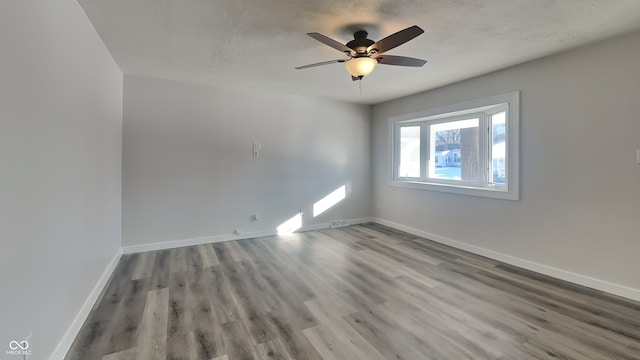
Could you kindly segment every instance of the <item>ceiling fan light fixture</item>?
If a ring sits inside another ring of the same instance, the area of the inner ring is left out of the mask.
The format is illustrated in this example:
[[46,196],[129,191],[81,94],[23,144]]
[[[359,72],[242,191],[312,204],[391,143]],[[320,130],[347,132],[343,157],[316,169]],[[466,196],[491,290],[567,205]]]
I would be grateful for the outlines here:
[[370,74],[374,69],[378,62],[377,60],[369,57],[356,57],[344,62],[345,67],[348,72],[352,76],[356,78],[361,78]]
[[296,67],[295,69],[305,69],[313,67],[338,63],[343,63],[346,69],[354,81],[360,80],[371,73],[378,63],[385,65],[391,65],[411,67],[422,67],[426,62],[426,60],[401,56],[389,55],[380,55],[411,40],[424,32],[419,26],[415,25],[390,35],[376,42],[367,38],[367,32],[361,30],[354,33],[354,39],[345,44],[339,42],[321,34],[315,32],[307,33],[307,35],[322,43],[331,47],[347,55],[351,59],[339,59],[327,61]]

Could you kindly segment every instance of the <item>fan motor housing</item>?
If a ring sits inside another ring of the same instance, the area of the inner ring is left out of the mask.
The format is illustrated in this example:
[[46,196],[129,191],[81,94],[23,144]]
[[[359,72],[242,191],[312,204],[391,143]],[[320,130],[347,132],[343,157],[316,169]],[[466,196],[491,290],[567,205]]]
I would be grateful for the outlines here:
[[368,47],[374,44],[375,42],[367,38],[368,34],[366,31],[361,30],[354,33],[354,40],[349,41],[346,46],[354,50],[359,55],[368,55],[367,52]]

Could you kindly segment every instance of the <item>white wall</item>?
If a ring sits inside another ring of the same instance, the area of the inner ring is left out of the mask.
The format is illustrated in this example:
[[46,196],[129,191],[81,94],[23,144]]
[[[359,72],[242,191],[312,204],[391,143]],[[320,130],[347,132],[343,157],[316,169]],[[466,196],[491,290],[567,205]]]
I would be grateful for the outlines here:
[[33,359],[44,359],[50,357],[108,265],[120,248],[121,230],[121,186],[122,74],[76,0],[21,0],[2,2],[0,6],[0,42],[2,46],[0,60],[0,250],[0,358],[23,357],[6,355],[11,340],[21,341],[32,332],[30,341]]
[[[275,231],[276,227],[303,210],[303,226],[325,224],[332,219],[354,219],[370,215],[369,147],[370,131],[370,107],[292,95],[182,83],[127,75],[125,79],[123,170],[123,246],[128,246],[205,237],[229,237],[236,227],[249,235]],[[345,183],[350,190],[346,199],[315,219],[312,214],[312,204]],[[252,158],[252,142],[262,142],[262,151],[259,159]],[[250,221],[252,213],[259,213],[259,221]]]
[[[614,284],[609,290],[640,299],[640,232],[637,227],[640,216],[640,165],[636,164],[636,149],[640,149],[640,74],[638,66],[640,55],[640,32],[535,61],[449,86],[374,106],[372,130],[374,207],[376,217],[466,245],[506,255],[512,260],[525,260],[519,264],[552,273],[556,270],[567,279],[575,272],[584,284],[592,281],[601,288]],[[393,187],[388,184],[389,117],[510,92],[521,90],[520,175],[522,201],[516,202]]]

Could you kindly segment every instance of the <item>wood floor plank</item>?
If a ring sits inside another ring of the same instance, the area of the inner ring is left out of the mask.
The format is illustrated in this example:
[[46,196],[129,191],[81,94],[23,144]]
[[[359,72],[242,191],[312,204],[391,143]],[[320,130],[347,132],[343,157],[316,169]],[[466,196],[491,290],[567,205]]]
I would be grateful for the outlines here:
[[[239,320],[234,322],[242,322],[249,334],[251,341],[251,346],[267,342],[278,337],[270,332],[271,331],[266,314],[268,307],[260,294],[254,291],[250,279],[245,278],[239,270],[238,265],[233,258],[224,244],[215,244],[215,250],[219,260],[222,272],[229,280],[229,287],[232,298],[238,309]],[[235,331],[240,329],[238,324],[232,324],[228,328]]]
[[344,300],[338,295],[338,294],[332,293],[334,294],[323,294],[322,296],[315,299],[304,302],[305,306],[311,311],[316,319],[322,323],[328,323],[339,319],[350,314],[357,312],[357,309]]
[[256,359],[261,360],[295,360],[288,352],[282,343],[279,339],[276,339],[263,344],[259,344],[255,346]]
[[418,236],[388,227],[377,223],[370,222],[368,223],[360,224],[360,226],[368,228],[374,231],[378,234],[377,238],[388,238],[395,242],[399,243],[406,240],[413,240],[418,238]]
[[130,290],[110,315],[110,322],[113,325],[110,332],[109,346],[106,348],[108,352],[117,352],[134,347],[138,334],[138,325],[142,318],[149,288],[149,283],[148,278],[130,281],[128,288]]
[[180,332],[174,333],[167,339],[167,351],[166,360],[199,360],[196,349],[196,343],[192,332]]
[[243,360],[256,359],[257,356],[254,350],[249,334],[242,321],[233,321],[222,324],[225,342],[226,353],[225,355],[230,359],[239,359]]
[[138,349],[136,348],[131,348],[133,349],[129,349],[105,355],[100,359],[104,360],[137,360],[138,358]]
[[392,323],[377,319],[372,313],[364,311],[344,317],[346,321],[380,352],[389,359],[408,359],[415,360],[448,359],[435,351],[437,348],[429,349],[421,339],[421,337],[425,336],[424,331],[417,335],[408,335],[402,334],[393,328]]
[[373,251],[369,249],[358,251],[357,256],[358,258],[376,268],[377,270],[390,277],[396,277],[405,274],[406,269],[403,269],[404,265],[390,258],[382,256],[380,254]]
[[190,295],[193,300],[193,305],[190,312],[192,324],[191,330],[195,341],[197,357],[199,359],[211,359],[220,355],[224,354],[224,344],[222,328],[214,310],[219,305],[212,301],[213,290],[208,276],[210,267],[202,268],[199,267],[189,272],[189,285]]
[[[197,359],[197,355],[196,344],[193,333],[194,325],[194,311],[197,311],[197,302],[191,291],[190,280],[188,271],[175,272],[170,275],[169,298],[169,310],[167,332],[167,354],[166,358],[169,360],[188,359]],[[176,250],[181,250],[179,253],[186,258],[187,252],[181,248]]]
[[216,266],[219,264],[217,257],[213,248],[211,244],[202,244],[196,246],[197,251],[201,257],[200,262],[201,260],[201,266],[205,268],[207,267]]
[[182,273],[188,271],[189,267],[189,264],[187,256],[188,249],[185,247],[181,247],[179,248],[174,248],[169,251],[169,268],[171,274],[176,273]]
[[324,360],[337,360],[341,359],[366,360],[385,360],[385,357],[379,352],[365,339],[347,323],[342,319],[337,319],[334,321],[303,330],[303,332],[320,354]]
[[315,266],[298,257],[294,256],[278,245],[278,241],[274,239],[275,240],[262,242],[269,252],[273,254],[276,259],[281,262],[288,265],[280,269],[291,272],[300,278],[305,287],[300,288],[295,287],[305,294],[300,298],[311,299],[326,293],[334,293],[340,289],[347,289],[341,282],[325,272],[323,268]]
[[213,310],[219,323],[222,324],[240,319],[240,318],[236,304],[233,299],[229,282],[229,278],[225,276],[220,267],[220,265],[210,267],[206,268],[205,274],[210,284],[211,291],[209,295]]
[[533,359],[598,360],[640,360],[640,303],[537,274],[377,224],[368,223],[341,228],[194,246],[122,256],[110,280],[103,290],[65,358],[69,360],[192,359],[224,360],[251,359],[267,360],[376,359],[416,360],[469,359],[529,360]]
[[279,275],[280,274],[271,267],[264,267],[260,272],[243,262],[239,264],[247,265],[253,271],[255,271],[255,277],[262,279],[266,287],[261,290],[262,295],[274,300],[270,305],[271,311],[287,312],[294,322],[296,326],[303,329],[309,327],[317,325],[317,321],[315,319],[304,305],[303,301],[298,295],[295,289],[289,286]]
[[163,288],[149,291],[141,323],[137,344],[137,350],[136,359],[145,360],[163,359],[166,357],[167,335],[167,329],[169,310],[169,288]]
[[[325,242],[331,242],[338,246],[342,248],[348,248],[348,250],[341,250],[341,252],[350,251],[354,251],[363,250],[364,248],[361,243],[362,238],[348,231],[345,231],[345,228],[337,228],[333,229],[329,229],[321,230],[317,232],[309,233],[310,237],[315,240]],[[340,239],[339,241],[336,241],[336,237]]]
[[170,250],[162,250],[156,252],[155,259],[152,271],[150,289],[157,289],[167,287],[169,286],[170,272]]
[[403,240],[397,238],[386,236],[381,236],[381,233],[378,232],[361,225],[356,225],[354,226],[350,226],[348,229],[359,236],[360,238],[365,239],[378,239],[381,241],[386,241],[388,244],[393,245],[397,244]]
[[545,296],[551,296],[558,299],[563,303],[590,313],[596,313],[617,322],[625,322],[634,327],[640,327],[640,312],[640,308],[636,308],[629,312],[629,306],[618,305],[616,297],[610,296],[613,301],[609,302],[603,301],[602,293],[593,290],[587,293],[579,292],[563,287],[561,283],[547,277],[540,277],[531,272],[501,264],[493,268],[484,270],[516,282],[526,283],[530,289]]
[[434,340],[444,348],[443,344],[448,343],[450,348],[463,355],[455,356],[457,357],[480,358],[500,358],[503,354],[496,345],[495,335],[482,332],[469,325],[471,319],[467,318],[457,324],[461,326],[452,326],[458,318],[445,314],[439,310],[434,312],[429,306],[415,307],[401,300],[381,304],[375,308],[378,314],[383,317],[393,319],[398,323],[398,327],[409,333],[419,333],[427,327],[431,329],[437,329],[436,334],[431,335],[431,340]]
[[381,255],[370,250],[364,250],[359,252],[357,256],[373,266],[378,270],[387,274],[391,277],[406,276],[410,277],[428,287],[436,287],[441,283],[431,278],[426,275],[416,271],[410,267],[393,259]]
[[513,296],[521,302],[525,302],[531,305],[543,309],[548,312],[560,312],[570,318],[579,319],[589,319],[589,325],[601,330],[609,330],[616,329],[616,332],[636,341],[640,341],[640,327],[632,322],[622,321],[616,322],[605,316],[593,316],[594,314],[579,307],[570,305],[548,293],[541,294],[526,284],[485,272],[480,272],[471,278],[477,282],[490,286],[501,291],[508,296]]
[[383,254],[388,257],[395,260],[400,263],[415,269],[429,264],[432,265],[438,265],[443,261],[429,256],[420,256],[416,254],[409,249],[401,247],[398,245],[391,245],[380,242],[376,239],[371,240],[362,240],[362,244],[364,248],[369,249],[377,253]]
[[137,280],[146,278],[150,278],[152,274],[155,261],[156,252],[146,252],[140,254],[136,264],[133,270],[132,276],[132,280]]
[[287,284],[289,288],[295,289],[295,296],[303,301],[310,299],[315,298],[316,294],[312,288],[308,286],[308,282],[305,282],[298,273],[303,267],[294,268],[295,265],[284,259],[265,245],[265,240],[261,240],[253,242],[241,242],[240,244],[250,255],[256,265],[256,268],[262,273],[267,272],[273,274],[277,274],[277,278],[281,281]]
[[[492,353],[492,349],[508,349],[517,346],[526,340],[527,336],[521,336],[517,327],[500,322],[496,323],[493,319],[498,309],[492,306],[483,306],[477,299],[466,294],[453,296],[425,296],[421,284],[406,277],[398,277],[396,287],[400,296],[396,300],[402,303],[395,307],[403,310],[418,307],[412,313],[414,318],[422,318],[425,323],[441,325],[444,334],[452,329],[464,333],[466,337],[471,338],[488,347],[486,351]],[[439,295],[446,291],[446,287],[429,290]]]
[[336,278],[334,269],[329,265],[318,263],[318,258],[326,257],[326,255],[320,256],[316,256],[316,250],[322,249],[322,246],[315,244],[311,238],[307,237],[307,233],[295,234],[294,240],[295,244],[291,244],[291,239],[284,239],[280,238],[275,241],[268,244],[275,250],[285,253],[291,261],[297,264],[300,269],[300,274],[310,281],[308,283],[326,289],[320,289],[320,293],[328,288],[330,291],[335,292],[349,289],[340,279]]
[[235,262],[248,261],[252,261],[251,257],[247,255],[245,251],[239,246],[238,242],[226,242],[225,245],[230,255]]
[[273,338],[279,338],[289,354],[296,360],[320,360],[322,359],[318,351],[304,335],[301,328],[296,327],[295,323],[288,313],[273,312],[267,314],[272,333],[276,336]]
[[[116,328],[123,328],[122,320],[126,319],[127,309],[124,304],[137,295],[141,295],[138,281],[133,285],[131,280],[131,275],[137,256],[123,255],[120,260],[110,280],[102,294],[90,313],[69,351],[66,358],[73,359],[99,359],[104,355],[125,350],[134,346],[127,342],[127,338],[120,342],[121,337],[113,334]],[[141,318],[141,313],[133,316]],[[114,322],[114,313],[118,321]]]

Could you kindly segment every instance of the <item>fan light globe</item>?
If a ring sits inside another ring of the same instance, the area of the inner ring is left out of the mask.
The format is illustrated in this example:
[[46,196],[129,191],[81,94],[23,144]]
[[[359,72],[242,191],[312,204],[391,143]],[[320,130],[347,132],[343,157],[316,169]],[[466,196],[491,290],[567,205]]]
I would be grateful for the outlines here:
[[345,62],[344,63],[346,69],[352,76],[357,78],[361,78],[370,74],[374,69],[377,64],[377,60],[369,57],[356,57],[358,58],[353,58]]

